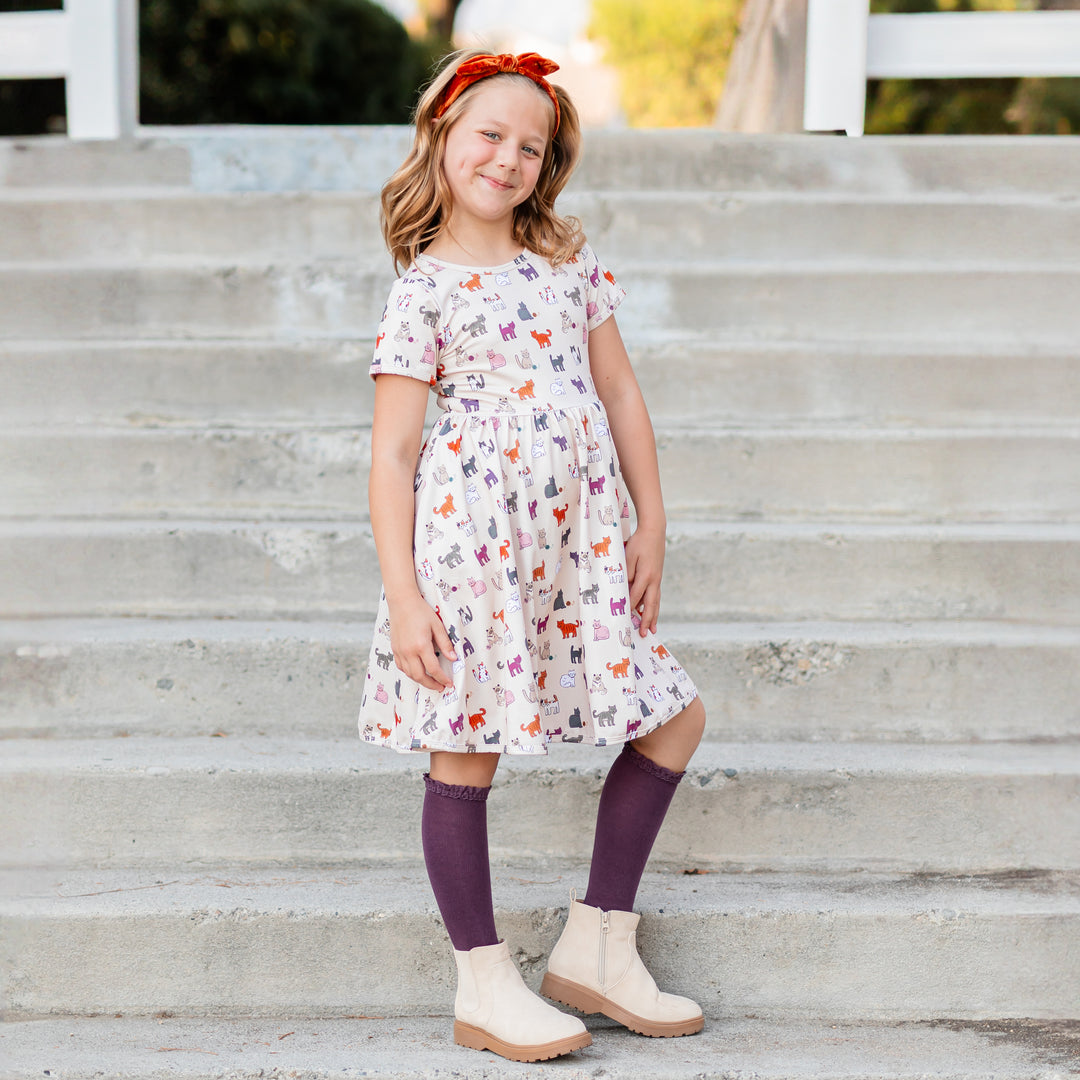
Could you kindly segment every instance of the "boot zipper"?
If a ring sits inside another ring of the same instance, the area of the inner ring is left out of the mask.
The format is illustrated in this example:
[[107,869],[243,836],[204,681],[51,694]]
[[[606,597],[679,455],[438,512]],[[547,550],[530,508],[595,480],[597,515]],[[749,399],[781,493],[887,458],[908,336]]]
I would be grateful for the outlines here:
[[606,946],[607,936],[610,930],[609,921],[609,912],[601,911],[601,938],[599,954],[598,971],[598,976],[601,990],[603,990],[605,983],[605,968]]

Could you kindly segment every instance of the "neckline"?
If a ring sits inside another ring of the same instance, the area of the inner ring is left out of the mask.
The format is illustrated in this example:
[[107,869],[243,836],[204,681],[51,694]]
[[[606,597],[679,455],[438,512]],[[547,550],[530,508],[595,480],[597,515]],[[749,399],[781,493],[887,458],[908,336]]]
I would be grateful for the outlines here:
[[530,254],[527,248],[523,248],[516,256],[500,264],[482,266],[474,264],[461,264],[422,252],[418,254],[417,259],[424,259],[440,266],[457,270],[466,270],[485,273],[498,271],[514,265],[518,259]]

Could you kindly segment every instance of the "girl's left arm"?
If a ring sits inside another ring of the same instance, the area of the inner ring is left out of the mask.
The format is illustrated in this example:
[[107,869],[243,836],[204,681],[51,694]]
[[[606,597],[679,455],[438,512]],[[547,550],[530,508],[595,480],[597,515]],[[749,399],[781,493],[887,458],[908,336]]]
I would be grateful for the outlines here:
[[622,473],[637,515],[637,528],[626,544],[627,573],[631,606],[641,618],[639,633],[644,637],[648,630],[655,632],[660,600],[660,583],[663,567],[666,527],[655,439],[647,409],[613,315],[589,333],[588,348],[590,368],[598,394],[605,408]]

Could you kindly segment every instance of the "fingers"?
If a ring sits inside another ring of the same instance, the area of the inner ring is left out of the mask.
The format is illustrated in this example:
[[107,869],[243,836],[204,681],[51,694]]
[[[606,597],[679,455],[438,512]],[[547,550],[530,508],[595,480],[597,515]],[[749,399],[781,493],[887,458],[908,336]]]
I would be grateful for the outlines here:
[[434,691],[442,692],[452,681],[443,671],[433,650],[429,648],[410,657],[395,658],[398,668],[411,679],[423,686]]
[[433,638],[436,650],[447,656],[452,660],[456,660],[457,658],[449,637],[440,619],[436,618],[433,627]]
[[451,642],[441,621],[433,611],[427,639],[420,644],[403,648],[400,653],[394,653],[396,664],[408,677],[426,688],[440,692],[453,685],[452,676],[445,671],[438,660],[440,653],[452,661],[457,658]]
[[430,647],[409,658],[404,658],[398,662],[398,667],[410,678],[426,688],[440,692],[453,684],[452,678],[443,670],[433,649]]
[[629,586],[629,593],[630,605],[633,610],[637,611],[648,584],[646,576],[638,573],[638,559],[628,552],[626,562],[627,582]]
[[639,612],[640,620],[639,633],[641,637],[645,637],[647,632],[656,632],[660,601],[660,592],[658,583],[650,586],[645,590],[643,601],[634,609]]

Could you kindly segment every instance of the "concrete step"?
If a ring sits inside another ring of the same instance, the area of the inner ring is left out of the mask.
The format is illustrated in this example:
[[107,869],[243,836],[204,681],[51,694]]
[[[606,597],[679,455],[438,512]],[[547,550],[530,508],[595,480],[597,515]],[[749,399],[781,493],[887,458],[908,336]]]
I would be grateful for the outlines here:
[[[780,521],[1080,521],[1080,428],[878,429],[851,426],[799,428],[670,427],[655,425],[666,512],[679,520],[717,518]],[[370,429],[351,424],[342,426],[310,422],[301,425],[78,428],[10,427],[0,433],[0,505],[4,517],[78,517],[231,518],[255,512],[264,520],[320,517],[362,522],[368,518],[367,478],[370,466]]]
[[[448,1013],[455,983],[451,951],[422,868],[263,871],[220,867],[210,873],[126,871],[16,871],[0,874],[0,970],[7,973],[8,1020],[53,1014],[260,1016],[310,1018]],[[1080,879],[1074,874],[1008,874],[989,877],[666,874],[646,873],[635,908],[644,913],[637,937],[643,958],[665,990],[694,996],[710,1019],[733,1017],[863,1020],[1073,1018],[1080,995],[1080,970],[1074,959],[1080,904]],[[563,924],[570,887],[584,891],[587,868],[522,862],[494,868],[496,923],[535,989]]]
[[[534,1078],[550,1073],[548,1068],[514,1063],[454,1045],[449,1011],[429,1017],[359,1017],[312,1020],[255,1020],[123,1017],[69,1018],[8,1022],[0,1032],[6,1057],[5,1080],[39,1080],[43,1073],[66,1080],[92,1080],[104,1076],[125,1080],[199,1080],[223,1076],[245,1080],[280,1074],[296,1080],[353,1080],[359,1066],[371,1080],[449,1075],[466,1080],[488,1080],[493,1075]],[[712,1022],[694,1038],[644,1040],[599,1014],[585,1019],[595,1042],[553,1067],[568,1080],[584,1080],[601,1074],[614,1080],[726,1080],[741,1076],[770,1080],[959,1080],[1063,1080],[1080,1055],[1076,1021],[934,1019],[885,1022],[774,1021],[737,1017]]]
[[[618,320],[627,340],[640,344],[690,332],[723,340],[756,339],[776,341],[836,340],[926,344],[994,342],[999,346],[1067,347],[1080,335],[1080,310],[1060,303],[1059,297],[1080,289],[1080,269],[1044,262],[984,263],[935,260],[801,260],[664,263],[654,259],[614,267],[634,301],[621,307]],[[345,259],[285,265],[241,259],[234,261],[152,267],[71,266],[63,262],[0,263],[0,289],[7,299],[0,323],[0,339],[155,337],[353,338],[370,335],[380,319],[393,273]]]
[[[900,195],[934,192],[979,195],[1044,194],[1070,198],[1076,193],[1070,178],[1080,169],[1080,150],[1075,139],[1058,136],[1026,136],[1022,141],[1009,136],[874,136],[851,140],[812,134],[751,135],[676,129],[659,131],[588,131],[584,159],[572,182],[575,190],[831,191]],[[406,155],[412,138],[409,128],[372,126],[288,127],[226,125],[218,127],[142,127],[138,139],[99,143],[77,142],[55,137],[0,140],[0,183],[9,187],[129,187],[185,184],[202,191],[377,190]]]
[[[1075,627],[1080,621],[1080,529],[1075,525],[977,525],[743,524],[682,522],[669,524],[664,583],[664,610],[671,619],[730,621],[991,619]],[[377,609],[380,589],[377,559],[369,525],[349,522],[57,520],[0,522],[0,613],[5,617],[81,616],[219,616],[227,618],[371,618]]]
[[[617,191],[569,193],[560,203],[561,211],[581,217],[591,241],[607,262],[634,261],[675,250],[688,261],[859,258],[1076,261],[1080,238],[1080,204],[1050,196],[1000,198],[926,194],[900,196],[835,193],[686,192],[682,191]],[[233,259],[239,251],[247,258],[287,263],[322,258],[389,260],[379,229],[378,196],[367,192],[256,192],[212,194],[164,189],[137,192],[114,190],[26,191],[0,188],[0,234],[5,236],[4,258],[12,261],[58,259],[73,262],[155,265],[178,258]]]
[[[1075,353],[1071,346],[1051,353],[1025,344],[1012,351],[980,341],[915,349],[873,342],[719,342],[710,336],[682,336],[677,339],[631,346],[632,361],[655,423],[757,425],[862,423],[870,426],[1073,425],[1080,421],[1080,395],[1075,394]],[[360,339],[339,341],[203,340],[0,341],[0,420],[3,424],[148,426],[213,422],[240,424],[275,422],[371,423],[374,384],[367,373],[373,348],[370,327]]]
[[[990,742],[1000,740],[1077,740],[1080,736],[1080,629],[997,623],[667,623],[663,624],[664,642],[692,674],[707,707],[707,739],[719,741],[817,741]],[[37,619],[0,622],[0,737],[209,736],[352,737],[371,643],[371,622],[118,619],[110,620]]]
[[192,177],[190,151],[181,144],[147,139],[101,140],[72,140],[63,135],[0,139],[0,183],[6,188],[29,190],[52,187],[121,188],[189,185]]
[[[268,866],[311,864],[341,867],[417,857],[426,755],[403,755],[361,744],[356,736],[329,740],[229,736],[192,739],[6,740],[0,770],[0,814],[7,825],[0,865],[8,867],[205,867],[220,864]],[[738,871],[886,871],[932,873],[999,873],[1017,869],[1080,870],[1080,743],[1043,745],[1003,743],[974,746],[840,743],[705,743],[698,748],[652,853],[658,863]],[[541,759],[503,757],[487,807],[492,854],[503,859],[589,858],[599,790],[617,750],[553,745]]]

